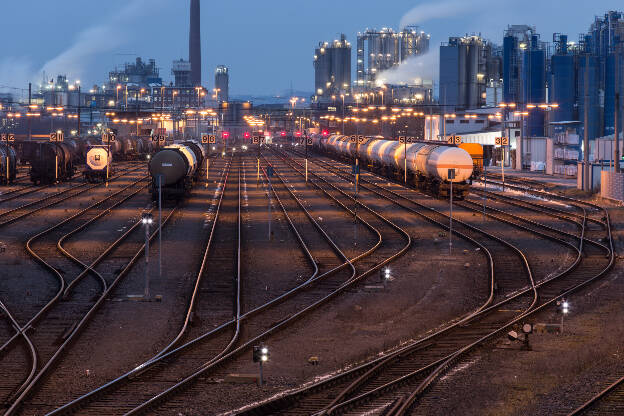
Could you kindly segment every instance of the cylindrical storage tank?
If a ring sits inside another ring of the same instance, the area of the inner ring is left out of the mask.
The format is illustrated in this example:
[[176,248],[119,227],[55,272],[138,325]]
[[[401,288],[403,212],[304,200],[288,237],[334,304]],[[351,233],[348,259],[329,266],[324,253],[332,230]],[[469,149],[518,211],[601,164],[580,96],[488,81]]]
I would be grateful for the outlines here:
[[[604,109],[604,124],[603,135],[613,135],[615,128],[615,99],[616,89],[619,89],[620,103],[620,117],[622,116],[622,104],[624,100],[624,49],[619,55],[618,63],[619,65],[619,88],[616,88],[615,76],[616,72],[616,55],[612,52],[606,57],[605,74]],[[620,118],[619,131],[621,132],[622,122]]]
[[154,149],[154,146],[151,140],[150,139],[142,138],[141,140],[143,143],[143,147],[146,154],[150,154],[153,153]]
[[59,164],[62,164],[66,168],[70,165],[72,160],[73,154],[72,152],[73,148],[72,146],[63,142],[64,143],[56,143],[56,146],[60,149],[59,156]]
[[109,155],[107,148],[103,146],[96,146],[98,147],[93,147],[87,151],[86,162],[87,167],[92,170],[97,171],[105,170],[112,162],[112,155]]
[[[543,49],[532,49],[524,52],[524,65],[523,70],[525,103],[538,105],[545,102],[546,96],[545,67],[546,63],[545,52]],[[526,117],[526,130],[523,135],[526,137],[535,137],[544,136],[545,132],[544,125],[545,116],[543,111],[530,111],[528,117]]]
[[[15,150],[11,147],[6,145],[0,145],[0,178],[2,178],[6,181],[11,181],[15,179],[16,173],[16,159],[17,159]],[[7,161],[8,163],[8,179],[7,176]]]
[[558,104],[558,108],[550,113],[550,121],[570,121],[574,120],[575,91],[575,78],[574,57],[571,55],[554,55],[551,59],[551,82],[549,90],[550,102]]
[[[587,59],[589,63],[588,68],[588,81],[589,87],[587,90],[589,94],[588,119],[588,137],[590,140],[601,136],[600,123],[600,111],[599,74],[600,65],[597,57],[590,55]],[[577,78],[578,92],[578,118],[582,124],[584,120],[585,98],[585,80],[586,56],[578,56],[578,74]],[[580,132],[582,138],[585,132]]]
[[455,147],[437,146],[431,150],[427,156],[425,166],[427,174],[439,178],[444,181],[448,181],[448,173],[449,169],[455,169],[455,177],[451,182],[463,182],[468,180],[471,176],[473,172],[473,161],[469,153],[462,149]]
[[167,147],[157,152],[151,159],[148,165],[149,172],[154,179],[159,175],[163,175],[163,180],[162,185],[166,186],[175,184],[186,176],[189,170],[189,163],[183,153],[176,148],[171,148]]
[[135,150],[137,154],[144,154],[145,152],[144,144],[142,140],[139,138],[132,138],[135,144]]
[[182,143],[182,144],[188,147],[194,152],[196,160],[196,164],[200,167],[202,166],[203,162],[205,159],[205,154],[203,146],[193,141],[186,141]]

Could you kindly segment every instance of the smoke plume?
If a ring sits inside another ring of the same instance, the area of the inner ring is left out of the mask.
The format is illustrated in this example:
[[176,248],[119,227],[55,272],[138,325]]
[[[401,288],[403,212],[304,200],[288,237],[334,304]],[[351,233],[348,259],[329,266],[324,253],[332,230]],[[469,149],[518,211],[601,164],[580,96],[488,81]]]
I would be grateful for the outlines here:
[[377,75],[376,80],[377,85],[391,84],[396,85],[408,84],[406,85],[421,84],[423,80],[435,81],[438,77],[439,57],[439,48],[432,47],[426,54],[418,56],[410,57],[397,66],[382,72]]
[[400,25],[401,29],[409,25],[417,25],[430,20],[434,19],[451,17],[472,10],[478,9],[478,7],[486,3],[492,3],[492,0],[449,0],[445,1],[424,3],[417,6],[412,9],[401,18]]
[[132,26],[132,22],[145,10],[154,8],[154,3],[161,3],[147,0],[133,0],[120,10],[117,10],[109,19],[103,19],[104,23],[89,28],[78,34],[74,43],[66,50],[43,65],[39,73],[44,72],[51,75],[64,74],[73,79],[84,77],[88,73],[87,67],[97,55],[101,56],[114,50],[123,44],[129,37],[127,29]]

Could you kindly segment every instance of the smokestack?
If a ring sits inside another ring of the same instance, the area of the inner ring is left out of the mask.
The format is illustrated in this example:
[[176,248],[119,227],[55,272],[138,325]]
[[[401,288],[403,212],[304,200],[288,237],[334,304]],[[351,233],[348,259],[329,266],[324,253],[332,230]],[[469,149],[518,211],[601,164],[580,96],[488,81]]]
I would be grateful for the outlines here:
[[189,59],[191,66],[191,71],[190,80],[193,86],[201,86],[201,51],[200,28],[200,0],[191,0],[190,15],[189,53]]

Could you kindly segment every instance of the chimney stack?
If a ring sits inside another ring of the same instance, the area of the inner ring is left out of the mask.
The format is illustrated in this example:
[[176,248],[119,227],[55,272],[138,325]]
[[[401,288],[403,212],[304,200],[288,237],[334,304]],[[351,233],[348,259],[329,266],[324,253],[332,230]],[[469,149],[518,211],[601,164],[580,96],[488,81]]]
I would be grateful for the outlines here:
[[193,86],[201,86],[201,55],[200,22],[200,0],[191,0],[190,15],[189,55],[189,59],[191,66],[191,71],[190,80]]

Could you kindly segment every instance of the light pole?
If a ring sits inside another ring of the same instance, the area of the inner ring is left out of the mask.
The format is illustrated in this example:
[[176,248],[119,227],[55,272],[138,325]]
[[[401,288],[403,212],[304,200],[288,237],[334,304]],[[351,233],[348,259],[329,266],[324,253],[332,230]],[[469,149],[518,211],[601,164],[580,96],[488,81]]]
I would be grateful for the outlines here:
[[150,227],[153,222],[153,217],[151,213],[147,212],[142,214],[142,223],[145,228],[145,284],[144,297],[146,300],[150,298],[149,281],[149,253]]
[[345,115],[345,95],[343,94],[341,94],[342,102],[342,133],[344,136],[345,132],[345,121],[344,123]]
[[176,125],[177,113],[175,106],[175,100],[176,94],[177,96],[179,92],[177,90],[173,90],[172,93],[172,107],[173,119],[174,129],[173,127],[174,133],[174,137],[178,138],[177,137],[178,130],[178,126]]
[[119,99],[118,94],[119,96],[119,91],[122,87],[121,85],[117,85],[116,88],[116,100],[115,104],[116,108],[119,108]]
[[80,80],[75,80],[78,85],[78,94],[77,119],[77,134],[79,137],[81,133],[80,126],[81,104],[81,89]]

